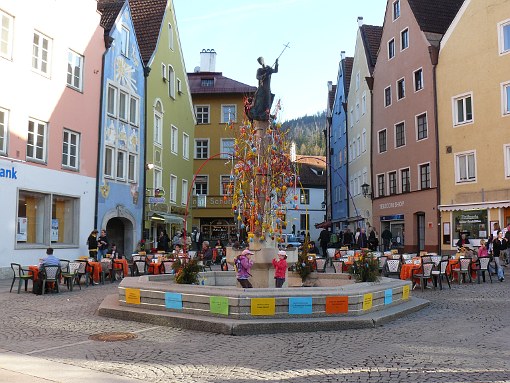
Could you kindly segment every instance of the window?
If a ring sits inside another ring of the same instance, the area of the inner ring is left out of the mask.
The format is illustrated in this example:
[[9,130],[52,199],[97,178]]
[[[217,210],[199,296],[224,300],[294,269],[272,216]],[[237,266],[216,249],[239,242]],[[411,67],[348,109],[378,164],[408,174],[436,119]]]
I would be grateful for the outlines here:
[[409,47],[409,31],[410,30],[406,29],[401,32],[401,52]]
[[27,159],[42,161],[46,161],[46,151],[47,129],[47,124],[43,122],[32,119],[30,119],[28,123],[27,151]]
[[367,133],[366,128],[363,128],[362,132],[361,141],[361,146],[362,152],[366,152],[367,148]]
[[221,139],[221,158],[231,159],[230,158],[235,155],[235,150],[234,145],[235,141],[232,137],[232,139]]
[[472,182],[476,180],[476,163],[475,152],[466,152],[466,153],[455,154],[456,166],[456,183]]
[[177,88],[177,92],[180,94],[182,94],[182,83],[180,79],[178,77],[176,80]]
[[183,133],[183,158],[185,159],[189,159],[189,135],[185,133]]
[[405,79],[400,79],[397,83],[397,96],[398,100],[403,99],[405,96]]
[[355,107],[355,121],[358,122],[359,122],[360,116],[360,106],[358,101],[357,100]]
[[199,105],[195,106],[195,113],[197,121],[197,124],[208,124],[210,123],[209,118],[209,106],[203,105]]
[[170,202],[172,203],[176,203],[177,197],[177,178],[175,175],[171,174],[170,177],[170,196],[169,194]]
[[33,37],[32,68],[36,71],[40,73],[45,75],[49,74],[50,69],[51,49],[51,39],[44,35],[40,33],[35,31]]
[[128,58],[129,54],[129,29],[123,25],[120,34],[121,34],[120,38],[120,42],[121,54]]
[[161,67],[162,73],[162,77],[165,82],[167,79],[167,71],[166,66],[163,62]]
[[163,117],[162,112],[162,106],[161,102],[158,101],[155,106],[154,111],[154,143],[158,145],[159,146],[161,146],[163,141],[162,132]]
[[309,204],[310,202],[310,190],[308,189],[300,189],[300,203],[303,204]]
[[110,147],[105,147],[104,164],[104,173],[105,177],[113,178],[114,174],[114,166],[113,162],[114,156],[114,148]]
[[419,165],[420,183],[420,189],[427,189],[431,187],[430,170],[430,164],[422,164],[424,165]]
[[119,93],[119,119],[126,121],[128,120],[128,105],[129,95],[121,90]]
[[67,85],[80,91],[82,90],[83,68],[83,56],[80,55],[70,50],[68,52],[68,62],[67,81]]
[[174,37],[173,28],[171,24],[169,22],[168,27],[168,36],[169,48],[170,50],[174,50]]
[[387,151],[387,134],[386,129],[385,129],[378,132],[378,139],[379,153],[382,153]]
[[416,117],[417,135],[417,140],[421,140],[427,138],[428,136],[427,116],[426,113],[425,113]]
[[63,130],[63,143],[62,166],[74,169],[78,169],[79,149],[79,145],[80,137],[78,133],[67,130]]
[[131,95],[130,99],[130,103],[129,116],[130,114],[129,122],[134,125],[138,127],[139,119],[139,109],[138,111],[139,100]]
[[174,99],[175,99],[175,90],[176,92],[175,85],[175,72],[173,68],[169,63],[168,66],[168,82],[169,96]]
[[504,152],[505,170],[505,176],[507,179],[510,178],[510,144],[504,146]]
[[221,123],[235,122],[236,120],[236,105],[222,105],[222,110]]
[[390,195],[394,195],[397,194],[397,173],[395,172],[391,172],[388,174],[389,184],[389,193]]
[[188,181],[183,179],[182,181],[181,200],[181,205],[187,205],[188,195]]
[[349,114],[350,120],[349,118],[350,122],[350,127],[352,128],[354,125],[354,111],[352,107],[350,110],[350,116]]
[[386,107],[390,106],[392,102],[391,91],[391,86],[390,86],[386,88],[385,89],[384,93],[385,97],[385,107]]
[[220,195],[232,195],[233,182],[231,179],[230,175],[221,175],[220,178]]
[[355,84],[356,88],[354,89],[359,90],[360,84],[360,72],[357,72],[356,75]]
[[383,174],[377,176],[377,184],[378,196],[381,197],[385,196],[385,175]]
[[128,156],[128,181],[132,183],[136,182],[136,173],[137,155],[135,154],[129,153]]
[[197,176],[195,180],[195,194],[198,195],[207,195],[208,193],[208,176]]
[[420,69],[414,72],[414,87],[415,91],[419,91],[419,90],[423,89],[423,71],[424,70]]
[[300,230],[309,230],[309,218],[308,214],[300,214]]
[[454,98],[453,102],[454,102],[453,108],[454,110],[454,125],[458,125],[468,123],[473,121],[472,97],[470,93],[469,95],[465,95]]
[[161,189],[162,187],[162,172],[161,168],[156,168],[156,166],[153,170],[154,176],[154,183],[153,185],[154,189]]
[[79,199],[71,197],[51,194],[38,193],[19,189],[18,196],[17,221],[16,239],[18,248],[22,248],[26,245],[34,245],[49,246],[54,243],[77,246],[79,241],[78,219]]
[[0,154],[6,155],[7,153],[7,147],[8,127],[8,111],[4,109],[0,108]]
[[499,37],[500,53],[503,54],[510,52],[510,20],[507,20],[499,24]]
[[406,144],[405,139],[405,126],[404,122],[395,125],[395,144],[396,148],[404,146]]
[[356,139],[356,157],[359,157],[361,154],[361,137],[359,134]]
[[202,78],[201,81],[201,87],[214,87],[214,78]]
[[400,4],[399,0],[397,0],[393,2],[393,20],[396,20],[400,15]]
[[403,169],[400,171],[401,179],[401,185],[402,193],[406,193],[410,192],[410,171],[408,167],[407,169]]
[[510,115],[510,83],[507,83],[502,85],[502,93],[503,107],[503,115]]
[[126,170],[126,153],[127,152],[118,150],[117,153],[116,174],[116,178],[119,180],[123,180],[126,178],[126,174],[125,168]]
[[116,116],[117,102],[117,89],[111,85],[108,85],[107,94],[107,112],[109,115]]
[[395,55],[395,43],[394,39],[391,39],[388,43],[388,59],[392,59]]
[[13,17],[7,14],[0,10],[0,19],[1,23],[0,28],[0,57],[3,57],[7,59],[11,59],[12,55],[13,27]]
[[208,148],[209,140],[198,139],[196,140],[195,141],[195,159],[207,159],[209,156],[208,152]]
[[171,128],[171,152],[174,154],[178,154],[178,128],[172,125]]
[[366,93],[364,92],[362,96],[361,107],[362,116],[366,114],[367,103],[366,102]]

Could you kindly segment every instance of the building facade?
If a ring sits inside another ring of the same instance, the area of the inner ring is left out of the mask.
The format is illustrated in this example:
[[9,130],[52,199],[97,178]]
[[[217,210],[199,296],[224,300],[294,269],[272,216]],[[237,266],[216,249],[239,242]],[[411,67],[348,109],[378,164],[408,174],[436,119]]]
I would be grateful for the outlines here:
[[373,223],[379,233],[387,229],[391,230],[393,237],[393,246],[408,252],[429,251],[438,251],[439,219],[437,208],[439,199],[437,140],[437,129],[435,107],[435,72],[439,42],[462,4],[462,0],[456,0],[446,3],[428,2],[420,0],[388,0],[379,53],[374,72],[374,115],[372,137],[372,167]]
[[371,177],[371,169],[372,109],[373,72],[377,59],[377,55],[381,39],[382,28],[378,26],[364,25],[363,18],[359,17],[358,22],[359,26],[357,36],[349,91],[347,100],[348,110],[348,125],[347,129],[348,145],[348,178],[350,194],[349,203],[349,215],[348,220],[352,232],[359,228],[369,227],[372,221],[372,201],[370,196],[364,195],[362,185],[368,185]]
[[[476,246],[482,238],[486,239],[494,229],[495,222],[502,227],[510,225],[510,136],[508,129],[510,122],[510,3],[503,0],[490,0],[483,2],[466,0],[441,42],[437,72],[437,84],[439,135],[439,156],[441,167],[441,243],[442,251],[456,251],[455,245],[461,233],[466,233],[471,243]],[[469,49],[465,48],[469,40]]]
[[145,166],[145,72],[136,35],[129,1],[121,2],[98,1],[98,10],[102,12],[101,25],[105,30],[105,47],[101,101],[96,219],[97,230],[106,229],[109,240],[117,245],[119,252],[129,254],[137,248],[137,243],[142,237],[143,209]]
[[221,72],[215,72],[216,52],[213,50],[202,50],[201,55],[201,66],[193,73],[188,73],[189,84],[197,123],[194,136],[194,176],[190,183],[193,190],[193,197],[191,203],[193,211],[193,226],[201,230],[205,239],[212,241],[219,239],[225,242],[237,240],[239,222],[235,219],[228,188],[231,183],[231,174],[235,160],[233,157],[236,132],[245,122],[244,107],[244,99],[255,92],[256,88],[239,82],[224,76]]
[[[2,197],[0,201],[3,229],[0,234],[0,275],[11,275],[10,263],[37,264],[48,246],[54,247],[56,256],[69,259],[86,253],[86,239],[94,223],[99,103],[101,80],[101,61],[104,50],[103,35],[95,0],[79,0],[71,3],[65,0],[49,1],[30,0],[25,2],[13,1],[0,1],[1,39],[0,48],[0,188]],[[62,17],[62,15],[80,15],[80,17]]]

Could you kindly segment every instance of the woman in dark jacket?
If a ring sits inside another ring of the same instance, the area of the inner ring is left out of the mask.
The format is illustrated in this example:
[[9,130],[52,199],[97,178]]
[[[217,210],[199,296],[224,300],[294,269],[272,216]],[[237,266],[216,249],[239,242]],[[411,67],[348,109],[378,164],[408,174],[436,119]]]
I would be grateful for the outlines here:
[[508,245],[506,240],[503,236],[502,230],[497,230],[497,236],[493,242],[493,251],[494,259],[497,265],[498,278],[502,283],[504,280],[504,270],[501,265],[506,261],[500,259],[500,255],[504,255]]

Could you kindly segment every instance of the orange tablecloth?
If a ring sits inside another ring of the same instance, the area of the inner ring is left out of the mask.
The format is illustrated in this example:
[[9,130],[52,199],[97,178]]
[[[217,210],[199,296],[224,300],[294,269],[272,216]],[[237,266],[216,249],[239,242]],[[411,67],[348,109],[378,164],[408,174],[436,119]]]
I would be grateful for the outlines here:
[[152,262],[148,264],[148,273],[151,274],[159,274],[160,272],[160,265],[162,265],[158,262],[154,263],[155,262]]
[[[100,262],[90,262],[89,260],[88,264],[90,265],[88,272],[92,272],[94,282],[95,282],[99,283],[100,279],[100,275],[102,270],[102,267]],[[89,269],[92,268],[92,270]]]
[[420,268],[422,266],[418,264],[410,263],[412,264],[403,264],[401,267],[400,279],[402,280],[406,280],[411,278],[413,270],[416,270]]
[[127,260],[124,258],[122,259],[114,259],[114,267],[117,268],[122,268],[123,270],[124,276],[128,276],[129,274],[129,268]]
[[39,267],[35,265],[32,265],[28,266],[30,273],[31,271],[34,277],[34,281],[38,279],[39,269]]

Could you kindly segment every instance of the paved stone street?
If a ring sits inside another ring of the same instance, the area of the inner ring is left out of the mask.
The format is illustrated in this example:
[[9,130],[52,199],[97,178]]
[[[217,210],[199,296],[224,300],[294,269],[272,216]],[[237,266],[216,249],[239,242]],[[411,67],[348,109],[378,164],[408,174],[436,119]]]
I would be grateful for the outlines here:
[[[25,365],[34,364],[53,370],[73,370],[88,382],[144,381],[149,382],[327,382],[510,382],[510,282],[454,285],[451,290],[414,290],[413,295],[431,300],[431,305],[423,310],[378,328],[332,332],[315,332],[303,333],[237,337],[189,331],[98,317],[95,311],[105,296],[116,292],[117,285],[93,286],[70,292],[64,287],[61,294],[38,296],[28,293],[9,293],[10,280],[0,280],[0,324],[0,382],[80,382],[74,378],[53,378],[30,371]],[[137,339],[115,342],[89,341],[89,335],[103,332],[127,332],[137,334]]]

